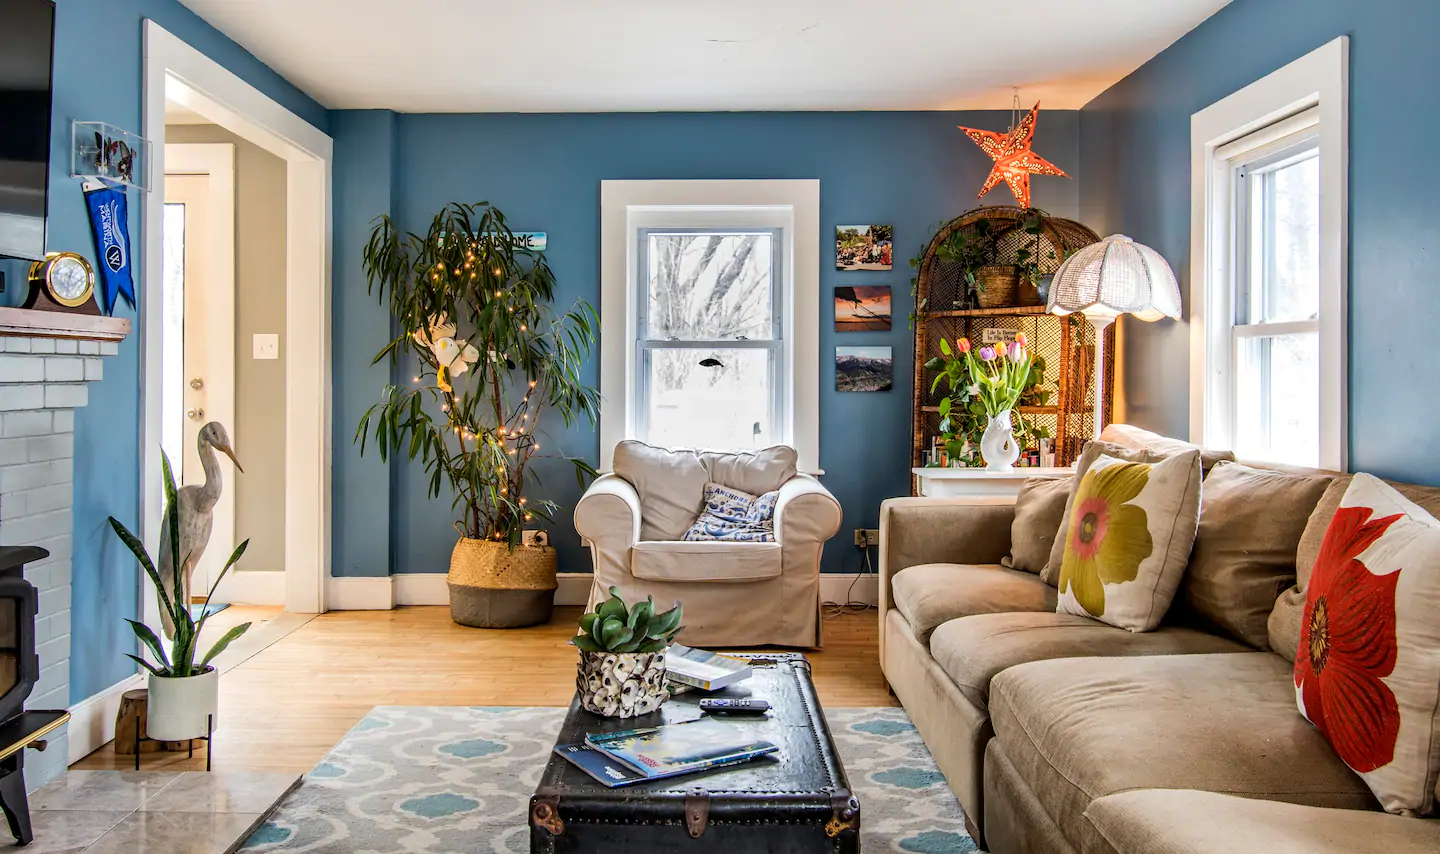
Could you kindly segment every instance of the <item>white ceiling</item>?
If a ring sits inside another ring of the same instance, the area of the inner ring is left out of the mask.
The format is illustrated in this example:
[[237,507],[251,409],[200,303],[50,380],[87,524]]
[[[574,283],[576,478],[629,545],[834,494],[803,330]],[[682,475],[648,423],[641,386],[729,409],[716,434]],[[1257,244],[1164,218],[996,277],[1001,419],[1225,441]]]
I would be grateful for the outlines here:
[[1027,107],[1037,99],[1050,109],[1079,108],[1229,2],[1216,0],[718,0],[181,0],[189,7],[328,108],[385,108],[403,112],[511,112],[705,110],[928,110],[1008,107],[1016,85]]

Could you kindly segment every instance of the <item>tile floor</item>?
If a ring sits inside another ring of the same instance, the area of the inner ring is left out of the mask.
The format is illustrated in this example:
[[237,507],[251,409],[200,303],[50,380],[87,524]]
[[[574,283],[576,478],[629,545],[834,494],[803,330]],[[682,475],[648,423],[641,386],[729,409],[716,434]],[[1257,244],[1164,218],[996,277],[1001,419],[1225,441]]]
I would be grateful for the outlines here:
[[[62,778],[31,795],[30,802],[35,841],[23,850],[28,854],[110,854],[118,852],[166,852],[170,854],[227,854],[238,849],[245,839],[302,780],[299,774],[250,772],[177,772],[70,771]],[[7,837],[8,846],[0,846],[0,850],[18,847]]]

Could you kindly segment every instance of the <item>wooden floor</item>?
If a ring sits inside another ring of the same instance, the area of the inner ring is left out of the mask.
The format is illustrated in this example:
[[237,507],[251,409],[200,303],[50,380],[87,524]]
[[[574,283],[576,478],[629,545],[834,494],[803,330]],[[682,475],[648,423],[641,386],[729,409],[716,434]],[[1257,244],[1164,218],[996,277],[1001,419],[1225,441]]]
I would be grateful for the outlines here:
[[[569,645],[581,608],[559,608],[549,625],[519,630],[478,630],[455,625],[445,607],[408,607],[390,611],[333,612],[316,617],[224,673],[221,682],[221,726],[215,736],[214,767],[218,770],[257,770],[308,771],[375,705],[565,706],[573,696],[576,650]],[[876,611],[826,618],[824,651],[808,653],[822,704],[835,708],[897,705],[884,686],[878,664]],[[192,761],[183,753],[145,754],[142,767],[149,770],[204,770],[203,748]],[[115,755],[109,744],[72,766],[77,769],[129,768],[134,757]],[[273,618],[278,610],[235,606],[224,612],[226,623]]]

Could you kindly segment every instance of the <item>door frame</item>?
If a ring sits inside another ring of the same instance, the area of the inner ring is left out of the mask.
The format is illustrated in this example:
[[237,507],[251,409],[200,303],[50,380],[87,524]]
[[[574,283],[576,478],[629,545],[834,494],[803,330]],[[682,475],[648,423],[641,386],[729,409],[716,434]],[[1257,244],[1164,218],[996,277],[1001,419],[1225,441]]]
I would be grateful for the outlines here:
[[[236,429],[236,304],[235,300],[236,234],[235,145],[227,143],[166,143],[163,162],[166,175],[206,177],[210,204],[210,268],[205,279],[207,338],[205,350],[207,420],[219,421],[232,431]],[[215,509],[211,538],[227,555],[236,542],[237,486],[232,485],[225,498]],[[214,580],[206,576],[200,584],[207,593]],[[162,210],[167,200],[161,197]]]
[[[140,322],[142,383],[141,387],[142,539],[153,549],[157,542],[164,497],[160,473],[161,399],[161,299],[151,298],[163,289],[163,220],[166,100],[174,101],[287,161],[286,408],[286,476],[285,609],[291,612],[318,613],[325,611],[325,582],[330,574],[331,269],[333,140],[319,129],[147,18],[143,30],[142,134],[152,145],[154,189],[143,198],[144,217]],[[141,572],[142,610],[147,619],[159,619],[154,592]]]

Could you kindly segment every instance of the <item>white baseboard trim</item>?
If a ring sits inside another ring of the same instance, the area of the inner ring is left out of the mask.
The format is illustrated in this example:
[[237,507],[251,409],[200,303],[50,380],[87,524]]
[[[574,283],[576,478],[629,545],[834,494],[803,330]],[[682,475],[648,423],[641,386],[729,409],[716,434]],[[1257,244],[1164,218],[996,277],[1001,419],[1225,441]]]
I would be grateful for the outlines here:
[[243,571],[236,569],[227,574],[215,592],[213,601],[228,604],[240,604],[284,606],[286,596],[286,571]]
[[[331,578],[327,589],[327,603],[330,610],[383,610],[405,605],[449,605],[449,594],[445,573],[401,573],[389,577]],[[820,577],[821,598],[825,601],[843,603],[848,599],[871,605],[878,605],[878,577],[872,573],[826,573]],[[559,573],[555,602],[556,606],[583,606],[587,604],[593,580],[593,573]]]
[[67,764],[73,764],[101,747],[114,738],[116,717],[123,693],[127,691],[145,687],[146,681],[143,675],[138,673],[70,707],[71,720],[68,725],[68,753]]

